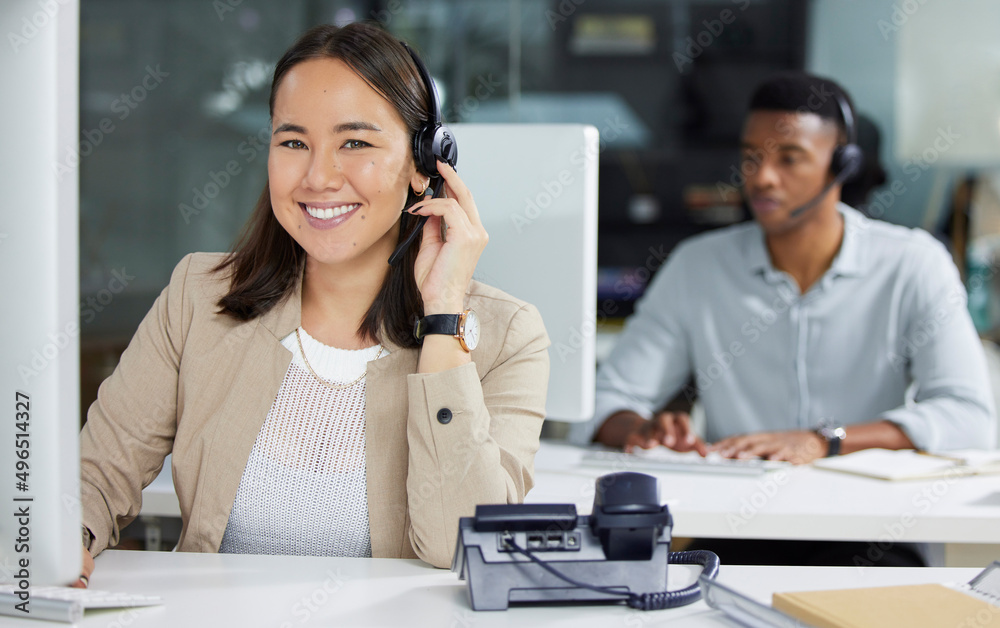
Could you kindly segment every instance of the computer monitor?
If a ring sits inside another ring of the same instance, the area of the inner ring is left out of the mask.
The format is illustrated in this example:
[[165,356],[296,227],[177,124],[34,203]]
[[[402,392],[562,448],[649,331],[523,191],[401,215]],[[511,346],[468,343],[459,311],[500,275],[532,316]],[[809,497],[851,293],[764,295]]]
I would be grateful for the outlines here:
[[490,240],[477,265],[475,278],[535,305],[540,311],[552,343],[549,351],[551,367],[546,410],[548,418],[563,421],[582,421],[590,419],[594,411],[596,308],[597,212],[599,134],[594,126],[574,124],[451,124],[459,146],[458,171],[473,195]]
[[8,0],[0,4],[0,32],[5,33],[0,69],[5,88],[0,110],[5,129],[0,161],[4,208],[0,218],[0,294],[4,300],[0,338],[0,417],[0,581],[18,586],[65,585],[77,580],[81,572],[81,553],[78,434],[80,427],[79,374],[78,163],[78,61],[79,4],[77,0],[41,3],[36,0]]

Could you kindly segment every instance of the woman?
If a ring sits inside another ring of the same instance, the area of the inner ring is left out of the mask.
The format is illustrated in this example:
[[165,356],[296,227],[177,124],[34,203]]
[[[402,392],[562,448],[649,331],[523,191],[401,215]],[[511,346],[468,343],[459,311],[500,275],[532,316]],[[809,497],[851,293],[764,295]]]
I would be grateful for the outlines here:
[[[317,554],[346,556],[417,557],[442,568],[450,565],[460,516],[472,515],[476,504],[520,502],[531,486],[548,376],[547,335],[535,308],[470,279],[487,239],[471,194],[451,167],[437,163],[448,197],[424,198],[430,178],[413,163],[412,138],[433,102],[406,48],[374,25],[354,24],[341,28],[321,25],[305,33],[276,65],[270,99],[272,130],[267,184],[243,236],[231,254],[192,254],[182,260],[121,358],[118,368],[102,385],[81,436],[85,587],[96,554],[119,539],[119,531],[139,513],[142,489],[158,474],[166,454],[173,452],[173,479],[183,515],[180,551]],[[470,353],[471,340],[443,334],[414,338],[414,321],[427,316],[464,314],[469,309],[479,315],[482,342]],[[388,257],[416,224],[418,215],[429,217],[418,247],[412,247],[398,266],[388,266]]]

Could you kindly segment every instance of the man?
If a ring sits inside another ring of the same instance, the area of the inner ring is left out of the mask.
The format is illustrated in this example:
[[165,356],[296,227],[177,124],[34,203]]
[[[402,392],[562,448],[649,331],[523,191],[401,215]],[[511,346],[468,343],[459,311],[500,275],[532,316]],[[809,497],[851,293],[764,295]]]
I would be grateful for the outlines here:
[[[718,452],[725,457],[758,457],[804,463],[826,455],[872,448],[935,450],[987,446],[995,441],[995,418],[984,353],[965,306],[966,294],[947,250],[926,232],[873,221],[839,201],[842,182],[860,165],[849,156],[854,115],[847,95],[834,82],[803,74],[780,76],[761,85],[752,97],[741,140],[743,192],[756,220],[692,238],[681,244],[654,278],[612,352],[598,371],[596,415],[592,422],[574,427],[570,437],[580,443],[593,441],[628,450],[662,445],[679,451]],[[687,414],[657,411],[693,378],[688,396],[698,395],[707,414],[705,441],[694,433]]]

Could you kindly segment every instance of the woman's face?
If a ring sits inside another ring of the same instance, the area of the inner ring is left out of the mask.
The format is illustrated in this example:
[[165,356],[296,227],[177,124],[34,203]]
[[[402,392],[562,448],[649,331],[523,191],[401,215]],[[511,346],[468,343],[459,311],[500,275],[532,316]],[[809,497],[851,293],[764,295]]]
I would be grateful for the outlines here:
[[323,58],[301,62],[286,73],[275,95],[268,169],[271,202],[276,219],[314,261],[324,264],[338,264],[372,260],[376,255],[386,262],[397,241],[399,215],[405,203],[408,187],[421,191],[426,177],[417,173],[412,157],[409,133],[396,109],[341,60]]

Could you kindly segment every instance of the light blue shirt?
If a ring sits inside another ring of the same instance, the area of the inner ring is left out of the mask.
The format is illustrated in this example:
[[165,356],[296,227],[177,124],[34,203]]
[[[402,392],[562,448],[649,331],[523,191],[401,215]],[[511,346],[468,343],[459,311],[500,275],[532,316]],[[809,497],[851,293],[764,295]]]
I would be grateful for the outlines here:
[[678,246],[650,284],[609,357],[598,370],[595,418],[571,429],[570,440],[588,443],[597,427],[614,412],[628,408],[648,418],[685,387],[691,376],[707,417],[706,439],[710,442],[741,433],[814,428],[823,420],[848,425],[886,419],[901,427],[917,448],[933,450],[992,446],[996,439],[996,423],[984,352],[966,307],[966,293],[947,249],[925,232],[872,220],[841,203],[845,226],[843,241],[830,269],[802,296],[792,276],[773,268],[759,224],[745,223],[692,238]]

